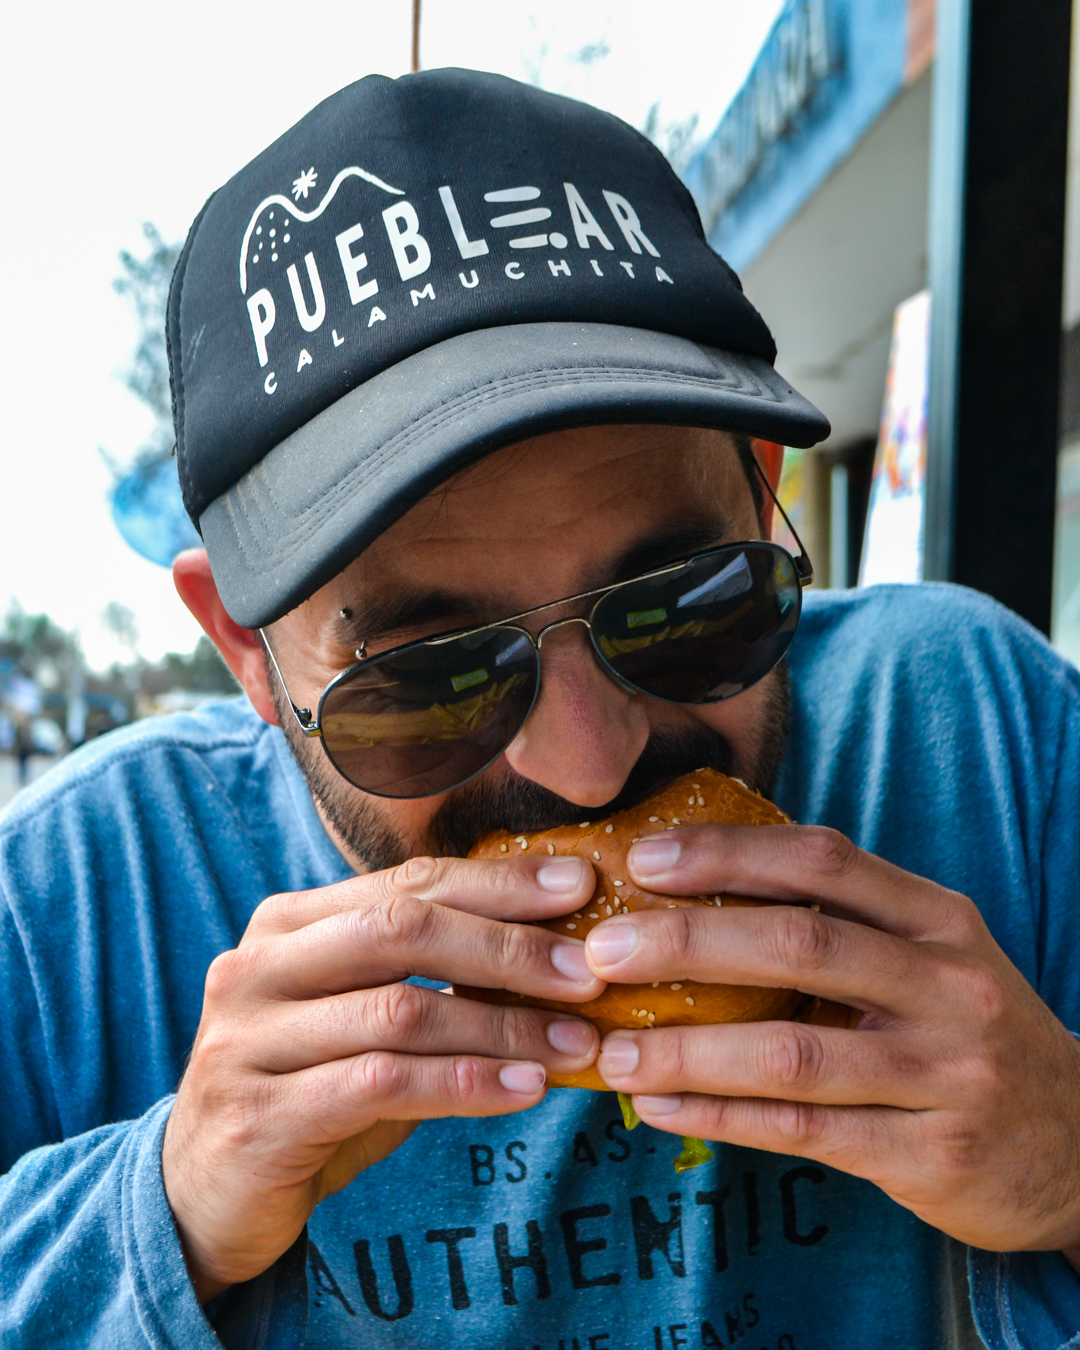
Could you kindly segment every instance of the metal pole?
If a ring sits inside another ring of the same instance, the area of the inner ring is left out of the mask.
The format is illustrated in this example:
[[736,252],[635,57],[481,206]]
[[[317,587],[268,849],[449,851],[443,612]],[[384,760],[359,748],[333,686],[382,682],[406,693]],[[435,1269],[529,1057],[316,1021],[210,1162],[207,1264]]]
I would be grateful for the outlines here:
[[413,0],[412,11],[412,49],[411,69],[414,74],[420,70],[420,32],[421,0]]
[[1048,633],[1052,590],[1071,13],[1070,0],[938,0],[928,240],[932,312],[924,575],[971,585],[995,597]]

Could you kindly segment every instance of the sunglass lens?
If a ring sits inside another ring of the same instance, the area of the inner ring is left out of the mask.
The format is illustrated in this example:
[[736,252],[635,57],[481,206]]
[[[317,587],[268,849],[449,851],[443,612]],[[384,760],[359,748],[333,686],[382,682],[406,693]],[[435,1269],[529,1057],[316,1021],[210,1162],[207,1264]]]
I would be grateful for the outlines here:
[[373,657],[327,690],[320,711],[324,747],[335,766],[350,782],[373,794],[390,797],[421,797],[447,791],[474,776],[506,748],[528,715],[536,694],[538,669],[535,649],[526,634],[516,629],[498,628],[448,641],[415,644],[383,659]]
[[601,659],[623,680],[642,691],[673,702],[691,704],[715,702],[734,695],[758,681],[779,662],[790,643],[800,616],[801,593],[792,558],[780,547],[762,542],[714,551],[662,576],[620,587],[602,599],[593,613],[593,640]]

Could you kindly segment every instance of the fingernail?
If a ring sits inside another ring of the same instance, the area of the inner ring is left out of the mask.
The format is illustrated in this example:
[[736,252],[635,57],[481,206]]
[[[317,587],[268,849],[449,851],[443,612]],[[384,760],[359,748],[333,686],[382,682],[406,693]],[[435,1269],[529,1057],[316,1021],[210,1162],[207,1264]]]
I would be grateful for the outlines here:
[[637,946],[638,940],[637,928],[633,923],[618,921],[608,921],[597,926],[589,935],[587,941],[589,953],[597,963],[606,965],[618,963],[630,956]]
[[583,883],[587,864],[576,858],[572,858],[550,863],[540,868],[536,874],[537,884],[544,889],[554,893],[565,894],[575,892]]
[[646,1115],[665,1116],[673,1114],[681,1108],[682,1100],[680,1096],[650,1096],[635,1094],[632,1099],[635,1108],[640,1115]]
[[609,1038],[604,1042],[597,1068],[604,1078],[608,1073],[618,1078],[634,1073],[639,1063],[639,1049],[637,1044],[632,1038],[615,1036]]
[[580,1020],[562,1020],[549,1023],[546,1033],[548,1041],[556,1051],[567,1056],[578,1057],[586,1056],[594,1050],[596,1041],[596,1032],[592,1026]]
[[578,983],[591,983],[595,978],[586,960],[584,944],[561,944],[553,948],[551,955],[552,964],[561,975]]
[[513,1063],[502,1066],[498,1075],[500,1083],[506,1090],[525,1095],[534,1095],[542,1089],[546,1081],[546,1073],[542,1066],[529,1063]]
[[661,836],[643,840],[633,845],[629,851],[627,860],[628,864],[635,873],[643,877],[657,875],[667,872],[675,865],[682,851],[681,842],[669,837]]

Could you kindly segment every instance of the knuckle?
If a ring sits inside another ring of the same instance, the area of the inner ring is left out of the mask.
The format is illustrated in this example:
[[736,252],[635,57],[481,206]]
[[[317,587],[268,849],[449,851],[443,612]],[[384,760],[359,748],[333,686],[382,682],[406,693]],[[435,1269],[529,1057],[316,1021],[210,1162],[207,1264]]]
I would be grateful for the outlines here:
[[494,926],[493,935],[498,947],[498,960],[510,971],[535,965],[547,948],[547,944],[540,936],[541,930],[523,924],[506,922]]
[[[694,1052],[695,1040],[692,1029],[673,1028],[663,1031],[664,1039],[662,1043],[664,1076],[667,1081],[680,1086],[692,1082],[701,1076],[699,1058]],[[647,1055],[652,1042],[642,1034],[636,1037],[640,1050]]]
[[824,1068],[821,1039],[809,1026],[789,1022],[776,1024],[762,1044],[762,1070],[765,1082],[781,1093],[812,1090],[818,1085]]
[[501,1043],[501,1053],[507,1057],[514,1059],[531,1055],[542,1036],[539,1031],[536,1013],[525,1009],[515,1008],[499,1008],[494,1010],[500,1017],[499,1039]]
[[960,893],[951,891],[942,891],[940,901],[944,923],[944,936],[960,949],[974,948],[986,935],[986,925],[978,908],[972,900]]
[[427,1004],[423,992],[415,985],[404,983],[394,983],[373,991],[368,1002],[368,1020],[370,1029],[379,1040],[388,1043],[408,1043],[413,1040],[425,1017]]
[[969,1118],[960,1113],[954,1113],[939,1121],[932,1142],[936,1171],[941,1185],[955,1187],[970,1178],[981,1174],[986,1167],[988,1150],[984,1139]]
[[404,1066],[401,1057],[387,1050],[376,1050],[353,1058],[346,1064],[347,1091],[352,1098],[359,1101],[374,1099],[384,1101],[400,1095],[404,1086],[405,1076]]
[[522,886],[533,882],[536,866],[535,859],[513,859],[477,861],[475,874],[470,873],[470,881],[473,889],[481,890],[494,900],[515,899],[522,893]]
[[369,910],[357,912],[355,922],[363,935],[377,935],[380,942],[392,949],[401,949],[422,941],[427,932],[432,919],[432,905],[413,896],[395,891],[384,896]]
[[699,908],[679,906],[665,911],[656,911],[666,955],[673,964],[693,962],[702,941],[701,928],[703,913]]
[[400,892],[417,895],[423,894],[437,885],[445,868],[445,860],[439,860],[429,856],[417,856],[411,858],[382,874],[391,893]]
[[306,893],[281,893],[267,897],[255,910],[249,922],[244,935],[244,941],[256,939],[263,934],[275,931],[280,927],[289,909],[294,908],[298,900],[302,900]]
[[209,1005],[218,1006],[228,1000],[238,987],[243,987],[253,970],[252,954],[258,947],[239,947],[220,953],[211,963],[206,975],[204,991],[205,1002]]
[[1001,1088],[1001,1079],[999,1067],[993,1056],[985,1052],[971,1051],[949,1066],[949,1080],[958,1098],[982,1100],[996,1096]]
[[815,970],[825,966],[835,954],[834,927],[819,912],[800,906],[783,906],[777,908],[772,933],[777,955],[781,964],[794,969]]
[[786,1101],[780,1104],[775,1116],[777,1134],[792,1153],[813,1149],[821,1140],[826,1128],[826,1119],[823,1112],[813,1104],[793,1101]]
[[243,1057],[239,1040],[234,1027],[219,1020],[215,1020],[201,1026],[192,1053],[190,1063],[197,1066],[199,1076],[204,1082],[226,1083],[235,1075],[236,1067]]
[[979,1022],[983,1024],[996,1024],[1007,1016],[1010,1000],[1003,982],[995,972],[982,965],[966,963],[947,971],[945,977],[949,988],[960,997],[962,1004],[974,1012]]
[[469,1102],[484,1094],[487,1084],[487,1070],[483,1060],[474,1056],[460,1056],[451,1061],[452,1091],[455,1098],[463,1102]]
[[805,856],[805,861],[812,872],[825,875],[831,879],[841,879],[852,871],[858,864],[860,849],[845,835],[832,827],[804,827],[800,832],[800,846]]

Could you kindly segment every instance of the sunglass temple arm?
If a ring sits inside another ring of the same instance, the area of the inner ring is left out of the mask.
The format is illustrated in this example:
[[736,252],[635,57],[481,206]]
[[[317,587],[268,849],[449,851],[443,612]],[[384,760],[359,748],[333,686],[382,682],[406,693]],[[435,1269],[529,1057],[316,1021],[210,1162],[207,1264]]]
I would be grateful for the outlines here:
[[814,574],[812,563],[803,543],[789,517],[783,507],[767,476],[752,449],[751,458],[768,494],[790,532],[800,552],[794,562],[800,586],[805,588],[811,584]]
[[301,732],[308,738],[317,738],[322,736],[322,729],[315,720],[309,708],[298,709],[292,700],[270,644],[263,629],[259,627],[258,631],[263,643],[264,649],[269,657],[275,672],[288,701]]

